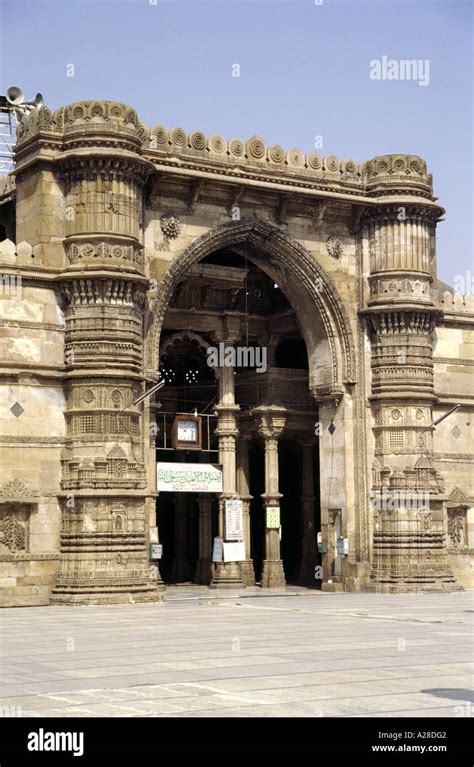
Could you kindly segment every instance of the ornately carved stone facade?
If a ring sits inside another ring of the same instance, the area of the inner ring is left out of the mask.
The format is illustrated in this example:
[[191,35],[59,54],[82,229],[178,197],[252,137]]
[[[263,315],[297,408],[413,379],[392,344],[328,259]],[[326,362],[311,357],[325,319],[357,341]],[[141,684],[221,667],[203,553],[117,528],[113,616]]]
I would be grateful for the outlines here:
[[[213,344],[259,344],[268,350],[268,371],[216,370],[216,424],[212,435],[224,472],[224,488],[216,518],[222,534],[224,497],[244,500],[245,562],[211,565],[212,513],[210,497],[199,497],[199,545],[194,580],[216,586],[255,584],[253,543],[260,535],[262,588],[284,585],[285,571],[278,529],[250,533],[255,499],[249,450],[260,450],[265,467],[259,493],[263,510],[285,500],[285,467],[277,457],[285,439],[297,450],[302,476],[295,504],[298,578],[314,582],[315,566],[323,564],[323,589],[455,589],[468,584],[469,553],[474,548],[472,462],[474,306],[472,298],[438,290],[434,231],[443,211],[435,199],[423,159],[393,154],[360,164],[264,144],[257,136],[245,141],[142,125],[133,109],[114,102],[79,102],[51,113],[45,106],[23,120],[18,133],[15,176],[4,180],[0,200],[5,239],[0,244],[0,326],[1,368],[0,605],[157,600],[165,590],[160,576],[149,561],[149,529],[156,524],[155,425],[159,403],[132,404],[159,376],[160,363],[189,348],[202,354]],[[303,338],[308,368],[284,363],[283,349]],[[177,498],[175,548],[186,533]],[[175,550],[174,572],[185,578],[186,557]],[[459,402],[460,409],[434,429],[432,422]],[[180,399],[171,385],[163,389],[166,406]],[[337,549],[337,539],[347,539],[347,554]],[[316,534],[320,530],[322,557],[318,558]],[[320,475],[317,493],[312,474]]]

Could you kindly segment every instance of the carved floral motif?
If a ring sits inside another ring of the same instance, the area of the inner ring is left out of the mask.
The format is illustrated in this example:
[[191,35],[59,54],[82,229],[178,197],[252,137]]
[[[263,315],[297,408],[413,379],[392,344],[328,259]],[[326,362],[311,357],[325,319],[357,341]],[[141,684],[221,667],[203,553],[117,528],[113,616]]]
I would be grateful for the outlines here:
[[336,259],[340,259],[343,254],[343,247],[341,239],[335,234],[331,234],[326,241],[326,248],[329,255]]
[[466,544],[465,543],[466,510],[462,509],[450,509],[448,512],[448,534],[451,546],[458,548]]
[[15,515],[11,512],[8,512],[0,517],[0,546],[6,547],[10,552],[25,551],[26,549],[26,533],[24,525],[18,521]]

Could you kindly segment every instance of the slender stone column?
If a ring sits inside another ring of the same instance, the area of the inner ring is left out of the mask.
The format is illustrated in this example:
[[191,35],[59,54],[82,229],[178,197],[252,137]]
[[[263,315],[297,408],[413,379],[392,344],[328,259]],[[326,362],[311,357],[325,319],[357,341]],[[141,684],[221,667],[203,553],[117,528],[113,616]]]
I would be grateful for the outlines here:
[[175,493],[175,530],[174,553],[172,571],[172,580],[176,582],[182,582],[190,580],[191,576],[191,568],[187,550],[187,517],[186,498],[184,493]]
[[242,578],[245,585],[250,586],[255,586],[255,576],[253,562],[251,555],[250,512],[250,502],[252,498],[249,491],[249,460],[248,453],[249,449],[250,435],[244,434],[239,439],[237,451],[237,485],[240,497],[243,504],[243,525],[245,549],[246,557],[245,561],[240,563]]
[[[218,414],[218,425],[215,432],[219,442],[219,460],[223,468],[223,490],[219,503],[219,536],[224,538],[225,530],[225,500],[235,498],[237,494],[236,487],[236,440],[238,436],[236,413],[240,408],[235,403],[235,384],[233,366],[219,368],[219,403],[216,407]],[[236,562],[216,563],[211,584],[211,588],[227,588],[244,587],[239,564]]]
[[302,495],[301,499],[302,507],[302,524],[303,522],[301,556],[299,572],[299,580],[304,583],[310,583],[314,585],[314,570],[317,559],[317,551],[314,524],[314,478],[313,453],[314,441],[303,443],[302,448]]
[[212,561],[212,496],[206,492],[199,495],[199,556],[196,567],[194,582],[198,584],[209,585],[212,575],[211,571]]
[[[278,439],[284,429],[286,421],[286,409],[276,406],[261,406],[254,409],[258,432],[264,440],[265,456],[265,491],[262,495],[265,507],[265,515],[268,508],[276,506],[282,496],[279,490],[278,445]],[[279,529],[266,528],[265,537],[265,558],[263,564],[261,583],[262,587],[271,588],[284,588],[286,584],[283,563],[280,557],[280,544]]]

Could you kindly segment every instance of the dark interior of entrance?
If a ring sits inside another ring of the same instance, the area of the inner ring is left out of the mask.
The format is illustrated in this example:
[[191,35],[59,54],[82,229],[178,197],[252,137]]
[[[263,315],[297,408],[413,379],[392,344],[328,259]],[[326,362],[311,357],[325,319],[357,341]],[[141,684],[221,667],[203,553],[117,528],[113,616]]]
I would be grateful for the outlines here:
[[[287,583],[301,583],[303,520],[302,444],[311,441],[313,474],[311,527],[314,535],[319,528],[319,487],[318,446],[314,428],[318,412],[309,392],[307,355],[297,316],[279,286],[244,254],[226,250],[214,254],[195,265],[176,289],[164,320],[160,346],[160,372],[166,383],[153,404],[156,435],[157,461],[219,463],[218,440],[215,433],[217,422],[218,383],[213,369],[207,365],[207,346],[215,346],[222,334],[222,327],[233,327],[233,344],[267,346],[267,370],[260,372],[249,366],[235,366],[236,403],[241,407],[237,418],[239,426],[249,440],[250,546],[256,584],[260,581],[265,553],[265,509],[261,496],[265,489],[264,451],[261,439],[252,421],[252,409],[262,404],[284,405],[288,412],[288,425],[278,444],[281,555]],[[163,549],[160,572],[165,583],[184,583],[199,582],[199,543],[202,494],[174,492],[160,494],[157,500],[157,524]],[[186,413],[202,415],[203,442],[201,451],[174,450],[171,446],[171,432],[174,415]],[[218,533],[219,498],[214,494],[211,499],[211,529],[213,539]]]

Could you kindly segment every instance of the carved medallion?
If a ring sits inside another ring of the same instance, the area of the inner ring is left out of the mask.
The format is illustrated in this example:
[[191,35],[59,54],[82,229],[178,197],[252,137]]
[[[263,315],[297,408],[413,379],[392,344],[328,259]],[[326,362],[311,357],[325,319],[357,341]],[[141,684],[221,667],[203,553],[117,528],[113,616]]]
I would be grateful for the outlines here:
[[176,216],[170,215],[163,215],[161,218],[161,228],[163,235],[171,239],[177,238],[180,233],[180,224],[179,220]]
[[342,258],[343,252],[343,247],[341,239],[335,234],[331,234],[326,241],[326,247],[327,251],[331,257],[338,259]]

